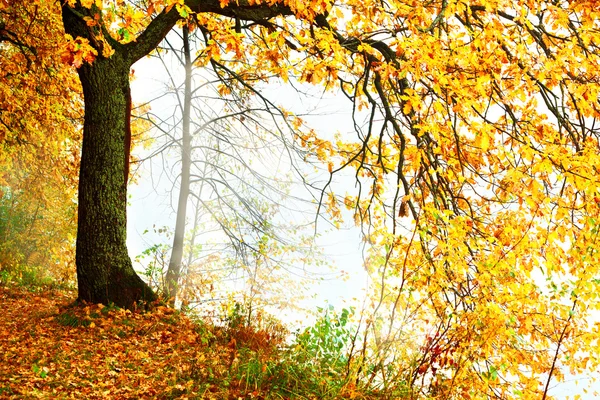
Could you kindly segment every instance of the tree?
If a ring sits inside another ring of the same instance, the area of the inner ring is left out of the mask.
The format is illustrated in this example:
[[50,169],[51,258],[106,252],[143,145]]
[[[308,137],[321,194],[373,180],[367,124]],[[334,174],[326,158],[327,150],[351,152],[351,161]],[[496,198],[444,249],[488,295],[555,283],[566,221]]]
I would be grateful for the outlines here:
[[[294,141],[297,130],[285,128],[284,111],[252,91],[239,92],[228,83],[237,81],[235,77],[216,76],[209,68],[192,68],[203,56],[201,51],[206,45],[207,36],[198,28],[190,34],[190,25],[186,24],[167,37],[154,56],[160,60],[168,83],[158,97],[162,100],[173,98],[174,108],[173,114],[164,105],[149,117],[155,124],[160,136],[155,137],[156,149],[148,158],[161,155],[163,167],[160,176],[169,175],[168,171],[179,169],[178,174],[172,178],[172,188],[179,188],[175,204],[177,217],[170,260],[165,280],[167,297],[173,299],[177,296],[178,281],[185,280],[186,303],[202,300],[194,293],[199,281],[210,282],[209,286],[216,290],[226,281],[248,279],[250,288],[256,288],[268,280],[271,288],[295,285],[289,277],[309,277],[307,267],[321,261],[316,253],[314,241],[307,238],[306,232],[312,231],[310,220],[301,215],[300,209],[314,206],[301,198],[303,187],[299,185],[292,186],[290,182],[299,170],[308,166],[302,160],[306,153]],[[245,306],[250,311],[255,303],[265,300],[264,291],[251,289],[252,295],[242,297],[250,299]],[[185,231],[186,211],[192,205],[193,229]],[[302,269],[289,264],[291,259],[298,260],[303,255]],[[210,254],[211,261],[198,262],[201,254]],[[288,290],[273,290],[282,298],[288,297]],[[223,85],[228,85],[230,92],[223,95]],[[187,251],[187,261],[183,262],[183,253]],[[273,283],[275,276],[279,277],[280,283]],[[176,148],[177,156],[172,155],[171,149]],[[194,198],[192,202],[187,201],[189,194]]]
[[[333,46],[324,68],[338,71],[342,89],[354,103],[358,139],[314,144],[315,135],[304,139],[325,162],[331,162],[330,153],[340,155],[332,169],[355,167],[358,185],[369,185],[367,190],[343,200],[364,227],[371,254],[366,264],[374,276],[372,309],[378,316],[369,319],[364,333],[372,339],[372,368],[364,379],[381,381],[386,388],[402,389],[409,397],[548,398],[553,379],[563,380],[567,364],[575,373],[584,371],[597,356],[576,352],[596,346],[590,321],[598,308],[596,268],[598,161],[599,133],[597,129],[600,57],[595,2],[529,2],[522,7],[516,2],[479,4],[445,1],[423,6],[375,6],[370,3],[355,4],[344,34],[356,40],[341,41],[343,35],[332,27],[326,37],[337,38],[342,47]],[[328,206],[335,213],[343,199],[328,193]],[[319,25],[335,27],[331,17]]]
[[[79,181],[76,257],[79,300],[130,307],[139,300],[153,300],[156,296],[144,281],[135,273],[125,245],[126,233],[126,183],[130,135],[129,130],[131,101],[129,87],[129,73],[132,65],[155,48],[185,12],[185,8],[170,6],[159,12],[137,38],[124,44],[110,34],[107,17],[97,5],[72,1],[64,3],[62,9],[63,23],[67,34],[81,42],[77,48],[83,48],[83,58],[94,62],[80,64],[77,70],[83,88],[85,107],[82,154]],[[280,14],[288,8],[259,6],[223,8],[216,2],[190,1],[187,7],[195,12],[218,12],[230,15],[235,12],[239,18],[264,19]],[[127,24],[119,29],[122,40],[133,39],[129,30],[135,29]]]
[[[338,219],[342,203],[354,211],[357,222],[363,224],[371,256],[366,265],[376,278],[373,308],[376,316],[368,319],[364,342],[376,351],[360,355],[372,365],[356,370],[357,377],[395,389],[409,397],[548,398],[551,380],[563,377],[563,371],[595,371],[599,364],[597,326],[592,316],[598,309],[598,203],[600,58],[597,1],[489,1],[435,0],[427,2],[381,2],[363,1],[270,3],[213,1],[158,2],[138,3],[145,11],[119,2],[103,11],[95,1],[65,3],[62,14],[84,91],[86,110],[80,180],[77,261],[80,299],[124,305],[154,296],[133,271],[124,247],[126,141],[129,67],[153,49],[179,19],[190,16],[210,37],[202,58],[218,72],[237,77],[239,88],[252,89],[252,83],[280,76],[281,82],[321,84],[330,89],[337,88],[350,99],[357,141],[346,136],[332,142],[312,131],[297,138],[319,159],[327,163],[332,174],[345,167],[356,170],[358,194],[342,199],[330,190],[323,190],[323,205]],[[392,321],[384,332],[385,319]]]
[[192,82],[192,58],[190,49],[189,32],[189,28],[184,24],[183,31],[183,52],[185,74],[183,104],[182,105],[182,117],[181,121],[182,125],[181,152],[181,171],[179,195],[177,206],[176,221],[171,257],[169,263],[169,267],[166,276],[166,294],[167,298],[175,300],[177,293],[178,284],[181,273],[181,266],[182,262],[188,199],[190,190],[191,157],[192,149],[190,127],[191,122]]
[[[325,13],[302,18],[305,24],[281,19],[255,35],[262,41],[259,52],[205,20],[214,44],[207,49],[217,70],[236,73],[243,83],[278,72],[283,81],[319,83],[331,88],[336,81],[350,100],[358,139],[325,140],[314,132],[299,138],[333,173],[349,166],[356,171],[359,194],[342,199],[365,229],[371,256],[366,265],[375,277],[373,311],[365,330],[375,355],[367,361],[373,368],[356,369],[362,378],[404,391],[409,396],[548,397],[552,379],[561,379],[561,365],[580,371],[590,365],[592,357],[577,352],[584,346],[592,352],[597,341],[587,320],[600,305],[595,297],[597,218],[598,88],[599,49],[594,2],[528,2],[527,6],[514,2],[488,4],[442,1],[423,4],[336,3]],[[335,218],[340,216],[341,199],[335,193],[323,191],[324,204]]]

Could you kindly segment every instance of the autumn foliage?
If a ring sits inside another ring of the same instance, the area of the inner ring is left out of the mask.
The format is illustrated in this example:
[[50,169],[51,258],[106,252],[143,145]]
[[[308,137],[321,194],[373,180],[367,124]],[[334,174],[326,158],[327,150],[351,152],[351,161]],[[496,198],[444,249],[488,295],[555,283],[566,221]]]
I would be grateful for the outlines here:
[[78,125],[83,115],[79,84],[72,68],[61,59],[65,44],[63,38],[58,5],[52,2],[32,2],[6,1],[0,3],[0,262],[4,269],[26,265],[37,270],[41,276],[49,275],[66,282],[74,278],[74,243],[76,227],[76,208],[75,199],[80,152],[81,131]]
[[[354,132],[317,132],[292,113],[282,113],[298,145],[332,177],[320,192],[318,213],[325,213],[337,224],[348,214],[363,231],[368,257],[364,263],[371,276],[370,297],[354,336],[340,335],[352,343],[344,349],[346,369],[342,386],[377,390],[395,398],[550,399],[553,386],[571,376],[594,374],[600,367],[598,233],[599,228],[600,4],[596,1],[489,0],[307,1],[69,1],[62,7],[83,37],[63,36],[57,3],[0,1],[0,123],[3,208],[36,216],[36,205],[63,229],[50,237],[51,248],[60,248],[72,228],[71,208],[61,213],[72,194],[79,146],[77,122],[82,112],[72,67],[84,78],[127,57],[131,48],[138,60],[153,48],[144,47],[178,23],[201,31],[205,42],[197,54],[196,65],[212,68],[221,79],[220,96],[236,93],[261,97],[261,84],[316,85],[341,96],[351,113]],[[111,178],[122,165],[120,131],[114,128],[111,145],[96,144],[90,154],[108,149],[117,161],[97,174]],[[44,232],[32,223],[30,231],[3,228],[4,247]],[[338,194],[332,182],[344,170],[356,177],[356,191]],[[13,261],[3,254],[2,267],[19,262],[50,263],[51,255],[32,251]],[[118,227],[124,232],[124,189],[115,178],[109,184],[122,191],[105,198],[123,202]],[[95,253],[81,249],[83,271],[93,271]],[[86,181],[87,192],[105,194],[103,185]],[[125,101],[119,97],[113,107],[123,120]],[[130,263],[124,250],[121,264]],[[79,276],[94,282],[89,272]],[[41,185],[49,180],[61,186]]]

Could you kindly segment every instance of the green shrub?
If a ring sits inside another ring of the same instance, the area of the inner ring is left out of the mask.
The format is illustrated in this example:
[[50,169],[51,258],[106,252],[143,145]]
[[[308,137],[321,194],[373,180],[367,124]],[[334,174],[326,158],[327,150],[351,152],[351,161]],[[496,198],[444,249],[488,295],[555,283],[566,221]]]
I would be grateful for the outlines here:
[[71,289],[71,285],[67,284],[63,285],[59,284],[50,276],[41,271],[41,268],[25,265],[16,264],[9,268],[4,266],[0,266],[0,284],[7,285],[15,285],[24,287],[32,291],[57,288],[58,289]]
[[349,373],[349,353],[354,337],[349,322],[353,309],[343,309],[338,314],[331,305],[326,308],[318,308],[319,316],[315,324],[301,332],[297,332],[294,342],[285,353],[282,361],[274,369],[272,373],[279,381],[277,385],[279,390],[289,395],[300,394],[306,397],[315,396],[319,398],[337,398],[348,381]]

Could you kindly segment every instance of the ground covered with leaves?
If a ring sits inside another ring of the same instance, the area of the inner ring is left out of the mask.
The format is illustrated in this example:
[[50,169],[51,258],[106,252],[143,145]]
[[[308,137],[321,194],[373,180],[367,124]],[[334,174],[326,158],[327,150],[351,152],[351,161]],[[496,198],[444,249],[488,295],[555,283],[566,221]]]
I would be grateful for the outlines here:
[[313,363],[293,361],[288,351],[283,350],[283,332],[276,327],[260,329],[238,325],[218,326],[192,319],[168,307],[157,305],[150,311],[141,310],[131,311],[103,305],[83,305],[74,303],[75,293],[55,290],[33,290],[17,286],[0,286],[0,384],[0,398],[20,398],[135,399],[139,398],[268,399],[367,398],[365,393],[360,394],[338,376],[323,374]]
[[3,310],[0,326],[0,394],[7,397],[46,398],[119,398],[178,397],[185,393],[194,396],[221,398],[218,393],[221,389],[210,383],[208,376],[221,373],[227,366],[224,360],[230,359],[234,349],[226,346],[211,346],[211,359],[206,358],[208,335],[203,336],[197,332],[198,327],[168,307],[157,307],[151,312],[135,312],[98,305],[73,306],[73,295],[57,291],[36,293],[21,289],[0,288],[0,304]]

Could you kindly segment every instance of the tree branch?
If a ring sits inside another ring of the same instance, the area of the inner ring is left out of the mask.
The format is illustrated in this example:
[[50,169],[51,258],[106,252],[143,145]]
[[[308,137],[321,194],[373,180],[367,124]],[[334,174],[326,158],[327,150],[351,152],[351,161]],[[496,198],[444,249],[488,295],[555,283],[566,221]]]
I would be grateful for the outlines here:
[[[237,1],[233,5],[221,8],[219,0],[189,0],[184,3],[195,13],[213,13],[240,20],[263,21],[279,16],[290,15],[294,14],[288,6],[276,5],[252,5],[246,0]],[[165,9],[157,16],[152,21],[145,30],[136,40],[124,46],[125,53],[132,64],[156,48],[179,19],[182,19],[176,7],[172,7],[169,11]]]

